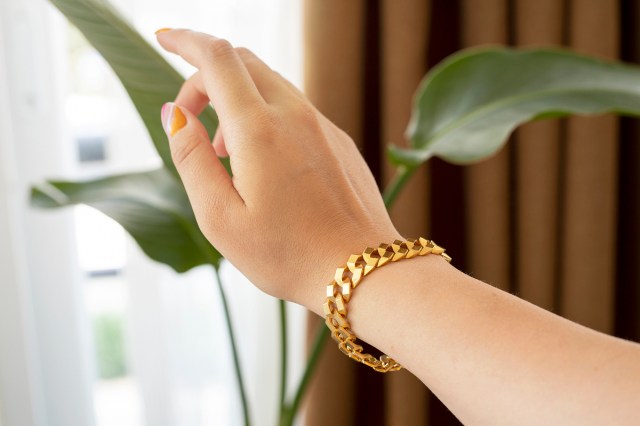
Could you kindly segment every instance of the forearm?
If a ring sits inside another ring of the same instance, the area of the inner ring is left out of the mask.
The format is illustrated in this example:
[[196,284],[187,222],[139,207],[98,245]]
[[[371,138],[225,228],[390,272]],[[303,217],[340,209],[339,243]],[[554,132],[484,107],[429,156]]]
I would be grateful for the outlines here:
[[393,357],[419,378],[466,424],[633,424],[640,417],[640,345],[614,338],[580,326],[461,273],[438,256],[425,256],[386,265],[367,276],[357,288],[349,304],[348,314],[352,327],[358,336]]

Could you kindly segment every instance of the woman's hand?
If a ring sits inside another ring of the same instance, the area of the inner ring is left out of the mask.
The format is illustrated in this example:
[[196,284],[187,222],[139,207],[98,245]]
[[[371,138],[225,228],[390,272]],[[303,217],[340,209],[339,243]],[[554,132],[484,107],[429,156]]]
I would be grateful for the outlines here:
[[[320,313],[326,284],[331,281],[336,268],[344,264],[350,254],[361,252],[365,247],[402,238],[391,222],[374,179],[352,139],[327,119],[290,83],[246,49],[232,47],[227,41],[199,32],[178,29],[159,32],[158,39],[163,48],[179,55],[199,70],[186,82],[174,103],[163,106],[162,118],[169,137],[173,159],[184,184],[201,230],[213,245],[257,286],[271,295],[302,304]],[[204,127],[197,117],[211,101],[220,119],[220,125],[212,144]],[[217,157],[229,155],[234,177],[229,176]]]

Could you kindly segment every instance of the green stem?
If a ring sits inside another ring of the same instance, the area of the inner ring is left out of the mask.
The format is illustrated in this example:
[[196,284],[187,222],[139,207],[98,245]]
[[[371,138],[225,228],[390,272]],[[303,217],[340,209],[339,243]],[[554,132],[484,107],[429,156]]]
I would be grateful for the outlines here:
[[287,325],[286,304],[284,300],[279,300],[280,323],[281,339],[281,361],[280,406],[280,422],[281,424],[287,410],[285,400],[286,394],[287,372]]
[[245,426],[249,426],[250,424],[248,404],[245,391],[243,378],[239,361],[238,352],[230,314],[227,299],[223,287],[218,267],[220,266],[215,264],[214,269],[221,298],[227,327],[231,346],[235,370],[242,406]]
[[329,335],[329,330],[323,322],[319,324],[316,332],[311,351],[305,370],[296,391],[292,404],[286,411],[286,420],[281,423],[282,426],[288,426],[292,425],[296,414],[300,406],[303,397],[315,370],[317,366],[320,355]]
[[394,176],[392,180],[383,192],[383,199],[386,207],[389,210],[395,201],[401,190],[406,184],[417,168],[409,166],[403,165],[399,165]]
[[[304,374],[298,387],[293,402],[290,407],[284,407],[281,412],[280,426],[288,426],[292,425],[304,394],[318,362],[321,351],[330,334],[328,329],[322,322],[316,332],[312,349],[306,367]],[[390,210],[397,197],[409,180],[417,168],[416,166],[399,165],[392,180],[383,192],[383,199],[387,210]]]

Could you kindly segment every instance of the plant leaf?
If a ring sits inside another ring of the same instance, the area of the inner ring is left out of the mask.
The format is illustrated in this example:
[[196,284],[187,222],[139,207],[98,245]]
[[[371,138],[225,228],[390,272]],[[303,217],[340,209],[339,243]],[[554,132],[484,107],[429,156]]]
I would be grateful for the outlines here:
[[[177,176],[171,157],[166,136],[161,124],[160,113],[162,103],[174,100],[184,81],[183,77],[150,45],[141,36],[109,3],[103,0],[50,0],[50,2],[62,12],[70,22],[74,24],[107,61],[125,88],[141,117],[164,164],[173,174]],[[199,117],[212,137],[218,125],[218,119],[212,108],[208,107]],[[224,164],[230,173],[228,162]]]
[[640,68],[601,60],[562,50],[515,50],[504,48],[467,50],[451,56],[427,74],[420,85],[415,96],[411,122],[406,130],[411,149],[403,149],[393,146],[389,146],[389,156],[394,163],[416,166],[434,155],[452,163],[465,164],[479,161],[493,154],[505,144],[509,135],[518,125],[531,120],[576,114],[580,115],[599,114],[609,112],[632,115],[640,115]]
[[157,261],[168,265],[178,272],[184,272],[194,267],[204,264],[211,264],[217,266],[222,257],[220,253],[212,247],[200,231],[197,224],[186,195],[181,185],[165,167],[158,170],[118,175],[82,182],[50,181],[32,188],[31,201],[32,206],[44,208],[54,208],[82,203],[94,207],[113,219],[125,228],[149,257]]

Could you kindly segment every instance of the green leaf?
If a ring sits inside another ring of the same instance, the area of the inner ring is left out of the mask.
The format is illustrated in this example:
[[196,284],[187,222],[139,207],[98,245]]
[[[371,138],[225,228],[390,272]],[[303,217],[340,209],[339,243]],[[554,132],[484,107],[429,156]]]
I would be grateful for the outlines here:
[[96,208],[122,225],[131,235],[150,258],[168,265],[178,272],[184,272],[194,267],[204,264],[217,266],[222,257],[209,243],[199,230],[186,195],[180,184],[165,167],[157,170],[119,175],[82,182],[51,181],[32,188],[31,201],[33,206],[44,208],[54,208],[82,203]]
[[[185,79],[129,24],[125,20],[108,2],[101,0],[50,0],[50,2],[62,12],[70,22],[75,25],[106,60],[119,78],[140,115],[165,166],[176,176],[176,172],[171,157],[166,136],[161,124],[160,111],[163,103],[174,100]],[[212,137],[218,125],[218,120],[212,108],[208,107],[200,118]]]
[[425,76],[415,96],[412,117],[407,133],[411,148],[406,150],[390,145],[388,154],[393,162],[414,167],[434,156],[453,163],[463,164],[477,162],[493,154],[505,144],[509,135],[517,126],[530,120],[564,116],[572,114],[585,115],[611,112],[630,115],[640,115],[640,68],[596,59],[561,50],[515,50],[504,48],[474,49],[454,54],[437,66]]

